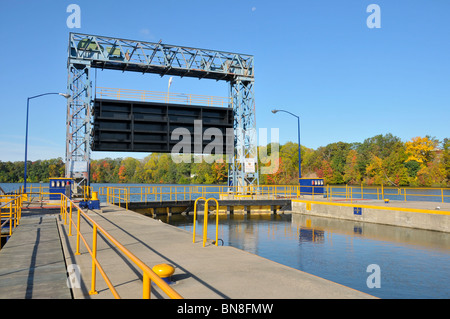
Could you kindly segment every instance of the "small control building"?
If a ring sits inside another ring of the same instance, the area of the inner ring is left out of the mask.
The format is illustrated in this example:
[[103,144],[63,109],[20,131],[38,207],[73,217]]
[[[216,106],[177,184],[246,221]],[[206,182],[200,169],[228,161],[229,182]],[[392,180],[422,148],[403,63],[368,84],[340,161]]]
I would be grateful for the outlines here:
[[299,179],[300,189],[300,194],[303,195],[323,195],[325,187],[323,178],[301,178]]
[[72,192],[73,179],[69,178],[50,178],[49,187],[49,191],[50,195],[49,198],[51,200],[59,200],[61,199],[61,195],[59,194],[63,194],[70,198],[71,198]]

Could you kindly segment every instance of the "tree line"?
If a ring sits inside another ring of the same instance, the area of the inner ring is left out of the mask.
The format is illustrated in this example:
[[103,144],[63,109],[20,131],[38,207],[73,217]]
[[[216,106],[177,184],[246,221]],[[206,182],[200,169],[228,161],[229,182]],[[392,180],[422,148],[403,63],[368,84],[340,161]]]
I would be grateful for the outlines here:
[[[399,138],[390,134],[369,137],[361,143],[346,143],[342,142],[332,143],[315,150],[301,147],[302,169],[302,176],[307,176],[324,178],[326,184],[372,185],[403,186],[445,187],[450,186],[450,139],[445,138],[442,142],[429,136],[423,137],[415,137],[405,143]],[[280,147],[280,168],[276,174],[263,176],[267,182],[278,184],[288,184],[296,182],[298,158],[296,149],[299,145],[289,142]]]
[[[446,187],[450,186],[450,139],[438,140],[429,136],[413,138],[406,142],[391,134],[370,137],[361,143],[352,143],[338,142],[329,144],[316,150],[301,146],[301,157],[302,177],[322,177],[326,184],[376,185],[401,186]],[[193,184],[223,184],[227,183],[228,165],[223,158],[212,163],[205,162],[175,163],[170,154],[151,153],[143,159],[137,159],[130,157],[124,158],[91,160],[90,177],[92,183],[150,183]],[[277,170],[267,174],[260,174],[260,184],[298,184],[298,144],[288,142],[282,145],[272,144],[258,147],[258,167],[276,164]],[[48,182],[50,177],[64,177],[64,163],[62,158],[27,162],[28,182]],[[23,182],[24,162],[0,162],[0,182]]]

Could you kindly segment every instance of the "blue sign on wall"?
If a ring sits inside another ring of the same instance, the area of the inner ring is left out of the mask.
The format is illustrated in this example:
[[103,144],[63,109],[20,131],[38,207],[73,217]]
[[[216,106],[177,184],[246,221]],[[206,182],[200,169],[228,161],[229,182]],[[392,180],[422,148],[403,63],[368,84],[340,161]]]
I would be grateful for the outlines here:
[[360,207],[354,207],[354,215],[362,215],[362,208]]

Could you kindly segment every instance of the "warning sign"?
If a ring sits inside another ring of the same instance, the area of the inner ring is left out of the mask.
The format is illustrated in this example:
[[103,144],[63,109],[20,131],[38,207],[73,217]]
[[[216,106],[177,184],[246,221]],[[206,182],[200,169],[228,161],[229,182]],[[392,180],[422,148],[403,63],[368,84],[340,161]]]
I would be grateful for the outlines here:
[[244,172],[247,173],[255,173],[255,159],[253,158],[246,158],[244,161]]

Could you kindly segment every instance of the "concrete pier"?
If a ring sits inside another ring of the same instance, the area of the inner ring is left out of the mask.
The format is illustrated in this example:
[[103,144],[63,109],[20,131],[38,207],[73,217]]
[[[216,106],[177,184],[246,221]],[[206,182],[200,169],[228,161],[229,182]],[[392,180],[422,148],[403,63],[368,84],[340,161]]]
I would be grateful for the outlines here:
[[20,225],[15,229],[13,234],[5,245],[0,251],[0,298],[5,299],[72,299],[71,290],[66,286],[66,267],[59,232],[59,209],[53,210],[39,209],[31,211],[24,211],[24,216],[20,221]]
[[[134,254],[151,268],[155,265],[165,263],[172,265],[175,269],[172,287],[186,299],[252,299],[343,298],[356,299],[373,297],[364,293],[277,263],[244,251],[231,247],[213,246],[210,240],[204,248],[199,234],[193,244],[192,234],[186,231],[131,211],[115,206],[103,204],[101,211],[89,211],[89,216]],[[81,241],[80,255],[75,255],[76,239],[74,227],[72,231],[72,236],[68,236],[69,229],[58,216],[48,216],[44,218],[37,216],[28,220],[24,218],[0,253],[0,298],[71,298],[70,292],[75,299],[109,299],[113,297],[97,270],[96,288],[97,294],[90,296],[92,260],[85,246]],[[142,298],[142,271],[99,234],[97,258],[121,297],[125,299],[135,299]],[[92,227],[82,220],[81,231],[89,245],[92,246]],[[163,299],[168,297],[152,283],[151,293],[153,298]],[[68,289],[66,283],[66,266],[78,271],[71,275],[72,289]],[[23,278],[14,279],[15,273],[21,273]],[[20,253],[23,264],[16,264]],[[27,292],[27,287],[33,287],[32,293]],[[48,245],[48,250],[43,248],[43,244]],[[22,242],[27,248],[21,248]]]
[[[93,212],[88,215],[97,222],[151,268],[155,265],[165,263],[172,265],[175,269],[172,287],[186,299],[254,299],[273,298],[278,299],[299,298],[374,298],[369,295],[341,285],[300,271],[232,247],[214,246],[210,240],[204,248],[199,234],[194,244],[192,234],[186,231],[122,208],[105,204],[100,212]],[[107,274],[111,274],[111,280],[122,298],[142,298],[142,276],[139,270],[132,266],[126,257],[121,256],[112,246],[103,240],[98,241],[98,257]],[[111,298],[112,296],[102,279],[98,277],[98,295],[88,295],[91,267],[91,259],[84,248],[79,256],[73,255],[75,236],[71,236],[63,244],[68,264],[77,264],[80,268],[82,276],[82,286],[74,291],[74,298]],[[152,298],[167,298],[154,284],[152,290]],[[61,232],[67,232],[66,227],[61,226]],[[85,235],[89,238],[90,227]]]
[[393,201],[386,203],[381,200],[348,200],[330,201],[329,200],[317,198],[313,200],[309,199],[292,199],[292,212],[316,216],[382,224],[396,226],[446,232],[450,232],[450,203],[415,201],[404,202],[402,201]]

